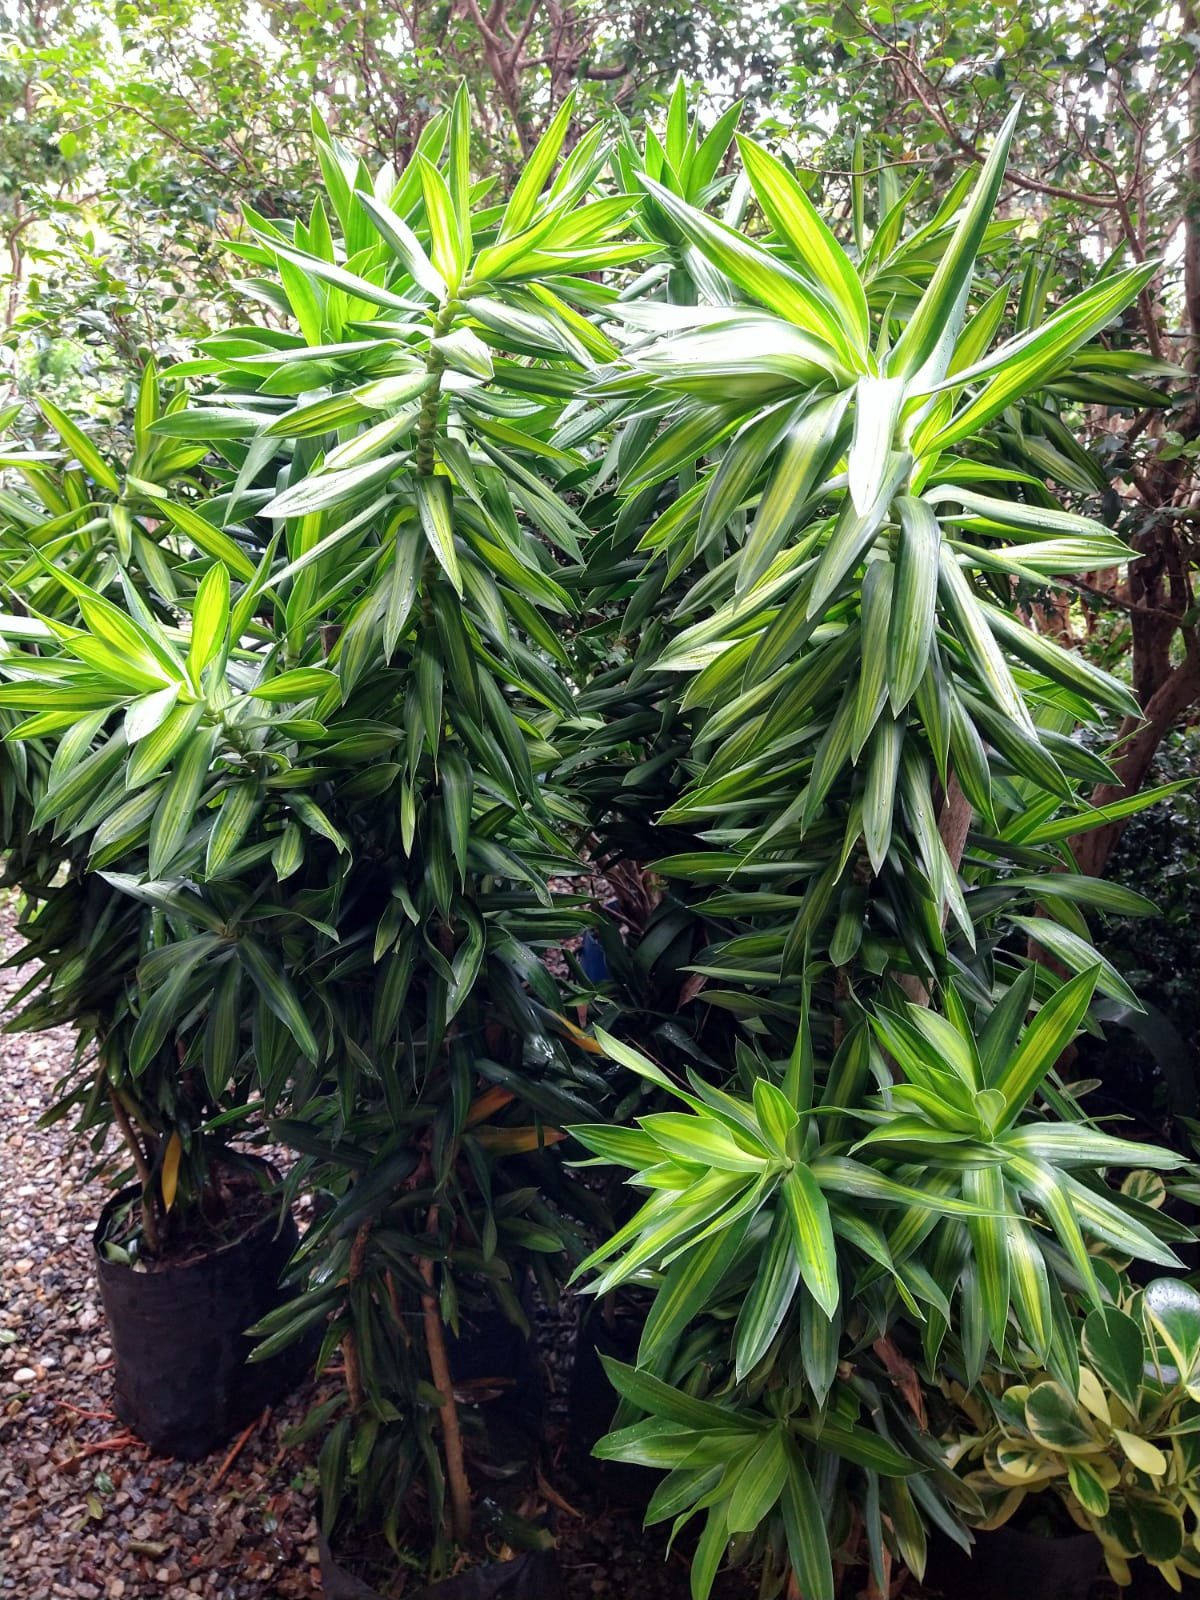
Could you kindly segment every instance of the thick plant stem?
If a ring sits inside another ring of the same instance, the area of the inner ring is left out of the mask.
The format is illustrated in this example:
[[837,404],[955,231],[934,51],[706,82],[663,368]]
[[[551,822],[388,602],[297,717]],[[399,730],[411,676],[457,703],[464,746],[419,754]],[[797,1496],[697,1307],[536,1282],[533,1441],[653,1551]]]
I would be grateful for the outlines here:
[[[418,475],[424,477],[432,476],[435,464],[435,439],[441,395],[441,384],[446,362],[440,351],[432,343],[426,362],[426,371],[431,381],[422,399],[417,429],[417,442],[414,465]],[[454,317],[454,303],[448,301],[440,308],[432,330],[431,339],[443,338],[450,330]]]
[[[462,1438],[440,1311],[434,1288],[434,1262],[428,1258],[421,1258],[418,1263],[421,1276],[426,1288],[421,1298],[425,1336],[433,1382],[441,1398],[440,1419],[451,1505],[452,1532],[457,1543],[464,1544],[470,1536],[472,1517],[471,1492],[466,1470]],[[437,1207],[433,1206],[428,1214],[426,1228],[431,1234],[437,1224]]]
[[[964,794],[955,776],[951,771],[938,820],[938,832],[953,871],[957,871],[961,861],[973,813],[971,805]],[[916,974],[902,974],[898,980],[900,986],[912,1001],[919,1006],[929,1006],[931,997],[928,988]],[[946,914],[944,907],[943,922]]]
[[[356,1412],[364,1405],[365,1397],[356,1338],[352,1328],[348,1328],[341,1341],[341,1346],[345,1368],[346,1385],[352,1410]],[[372,1222],[368,1221],[360,1225],[352,1247],[346,1280],[351,1288],[362,1275]]]
[[154,1211],[152,1193],[153,1176],[140,1141],[117,1091],[110,1087],[109,1098],[115,1122],[132,1157],[142,1190],[141,1210],[143,1231],[147,1246],[151,1254],[157,1253],[160,1243],[157,1221]]

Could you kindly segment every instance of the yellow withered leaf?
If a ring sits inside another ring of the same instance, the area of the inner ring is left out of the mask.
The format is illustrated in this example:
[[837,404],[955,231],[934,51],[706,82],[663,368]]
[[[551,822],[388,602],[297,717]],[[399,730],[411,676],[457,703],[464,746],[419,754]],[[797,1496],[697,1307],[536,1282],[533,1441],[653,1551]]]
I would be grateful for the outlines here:
[[567,1018],[559,1014],[555,1014],[556,1019],[569,1038],[580,1048],[589,1053],[600,1055],[604,1054],[602,1047],[590,1036],[584,1032]]
[[173,1132],[170,1137],[164,1157],[160,1181],[162,1195],[165,1207],[168,1212],[172,1209],[176,1198],[180,1165],[182,1154],[182,1143],[178,1132]]
[[510,1103],[515,1097],[514,1092],[499,1085],[494,1085],[474,1100],[469,1109],[466,1121],[466,1127],[473,1127]]
[[525,1153],[554,1144],[567,1137],[562,1130],[548,1127],[540,1128],[529,1126],[508,1128],[484,1128],[479,1130],[476,1136],[484,1147],[499,1154]]

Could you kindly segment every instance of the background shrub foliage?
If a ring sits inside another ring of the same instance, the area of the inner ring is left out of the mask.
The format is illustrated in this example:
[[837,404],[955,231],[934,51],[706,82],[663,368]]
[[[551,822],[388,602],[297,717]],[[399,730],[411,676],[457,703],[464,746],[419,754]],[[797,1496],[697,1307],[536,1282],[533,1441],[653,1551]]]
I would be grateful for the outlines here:
[[[1115,774],[1075,730],[1139,712],[1125,685],[1030,623],[1033,596],[1130,557],[1109,527],[1060,505],[1085,456],[1071,430],[1079,403],[1156,405],[1168,366],[1103,333],[1150,281],[1153,265],[1112,262],[1076,295],[1054,305],[1036,268],[997,288],[986,269],[1013,229],[997,212],[1015,112],[978,173],[966,172],[935,205],[855,179],[843,245],[786,164],[723,118],[705,134],[678,91],[661,135],[595,128],[568,146],[568,99],[505,200],[474,175],[465,92],[425,127],[410,163],[372,172],[315,121],[326,198],[293,222],[247,212],[246,292],[266,314],[202,339],[199,357],[142,378],[130,456],[119,467],[47,401],[48,446],[5,455],[21,486],[4,492],[4,800],[38,979],[23,1024],[77,1021],[84,1045],[64,1095],[88,1128],[121,1121],[153,1211],[182,1216],[230,1131],[269,1132],[299,1155],[287,1184],[328,1198],[294,1265],[303,1297],[259,1328],[265,1353],[317,1326],[344,1355],[346,1391],[321,1408],[326,1529],[379,1525],[401,1547],[432,1537],[434,1570],[471,1531],[472,1428],[456,1402],[443,1327],[488,1301],[521,1324],[528,1268],[548,1293],[571,1261],[600,1294],[638,1284],[651,1304],[635,1363],[609,1365],[622,1407],[603,1453],[668,1469],[649,1510],[655,1520],[703,1520],[691,1583],[702,1600],[727,1553],[815,1600],[833,1595],[833,1557],[861,1550],[881,1588],[893,1558],[921,1571],[928,1523],[954,1533],[994,1511],[929,1428],[922,1388],[969,1393],[1007,1439],[1021,1370],[1087,1406],[1091,1319],[1142,1316],[1129,1261],[1176,1269],[1187,1230],[1162,1203],[1182,1156],[1098,1126],[1060,1063],[1097,996],[1136,1009],[1137,999],[1089,941],[1087,911],[1137,915],[1142,896],[1076,871],[1068,841],[1131,813],[1146,797],[1094,808],[1085,797]],[[1119,1507],[1082,1499],[1118,1574],[1140,1548],[1169,1576],[1200,1572],[1178,1455],[1131,1452]],[[650,1196],[594,1252],[599,1196],[558,1161],[586,1151]],[[1166,1341],[1181,1367],[1171,1415],[1191,1427],[1200,1308],[1181,1288]],[[540,957],[591,922],[612,954],[611,980],[555,979]],[[627,950],[572,880],[589,857],[609,860],[637,933]],[[1129,1544],[1130,1503],[1160,1531]],[[584,1000],[601,1020],[592,1037],[567,1017]]]

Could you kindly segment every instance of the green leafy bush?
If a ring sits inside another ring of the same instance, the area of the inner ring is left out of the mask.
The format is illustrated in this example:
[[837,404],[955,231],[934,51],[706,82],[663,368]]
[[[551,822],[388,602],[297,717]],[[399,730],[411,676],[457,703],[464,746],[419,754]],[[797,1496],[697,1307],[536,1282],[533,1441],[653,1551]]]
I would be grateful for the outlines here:
[[[57,412],[48,417],[76,461],[61,508],[39,452],[12,458],[43,504],[6,502],[6,582],[29,613],[3,621],[0,705],[37,780],[11,790],[69,850],[69,880],[128,899],[156,945],[134,942],[106,1071],[118,1088],[156,1061],[169,1098],[192,1072],[208,1087],[200,1126],[173,1127],[183,1151],[246,1115],[298,1152],[289,1184],[320,1189],[324,1207],[295,1264],[303,1296],[259,1328],[264,1354],[318,1326],[342,1353],[347,1389],[319,1412],[326,1531],[378,1527],[397,1550],[431,1544],[435,1572],[471,1530],[471,1429],[456,1397],[445,1332],[490,1302],[520,1325],[528,1273],[549,1293],[571,1261],[655,1294],[636,1364],[610,1368],[622,1402],[607,1454],[670,1467],[651,1514],[705,1520],[692,1590],[702,1600],[727,1552],[826,1600],[838,1557],[865,1557],[882,1587],[890,1552],[920,1572],[927,1521],[958,1536],[983,1507],[923,1432],[911,1389],[953,1365],[971,1389],[1027,1351],[1068,1394],[1078,1393],[1078,1307],[1104,1312],[1116,1292],[1093,1258],[1104,1249],[1171,1268],[1188,1229],[1107,1181],[1110,1168],[1180,1166],[1183,1158],[1095,1127],[1056,1066],[1096,995],[1137,1005],[1122,977],[1092,946],[1084,911],[1144,912],[1144,897],[1074,873],[1066,840],[1146,801],[1094,812],[1081,795],[1112,772],[1074,730],[1135,709],[1123,684],[1020,622],[1013,605],[1037,585],[1128,557],[1109,528],[1060,509],[1035,443],[1063,403],[1158,371],[1127,351],[1097,365],[1085,347],[1150,278],[1150,266],[1110,272],[1056,311],[1023,294],[1006,338],[1007,293],[987,280],[1011,119],[975,183],[968,174],[920,219],[899,199],[868,235],[861,183],[854,186],[854,249],[843,249],[782,161],[744,138],[731,184],[732,113],[705,136],[677,93],[661,140],[592,130],[563,157],[566,105],[503,204],[472,176],[466,96],[427,126],[409,166],[372,173],[316,125],[327,202],[292,223],[247,214],[254,240],[234,246],[272,319],[215,333],[170,377],[201,380],[194,404],[146,398],[135,459],[120,473]],[[594,920],[568,883],[584,848],[619,862],[652,908],[589,1036],[565,1016],[571,1000],[540,958]],[[551,1150],[568,1124],[604,1164],[631,1170],[650,1199],[584,1263],[598,1207]],[[599,1121],[614,1089],[641,1114],[634,1128]]]
[[[656,1294],[634,1370],[611,1369],[623,1405],[602,1453],[672,1468],[651,1513],[705,1518],[692,1593],[705,1596],[726,1550],[816,1598],[833,1595],[833,1562],[857,1559],[860,1528],[876,1585],[886,1587],[886,1552],[921,1571],[925,1518],[951,1530],[964,1510],[963,1493],[932,1466],[918,1427],[877,1404],[881,1347],[927,1384],[953,1358],[972,1386],[1013,1348],[1029,1349],[1073,1394],[1080,1359],[1070,1304],[1106,1305],[1112,1293],[1092,1264],[1097,1248],[1178,1266],[1169,1242],[1189,1232],[1105,1184],[1104,1170],[1142,1163],[1146,1150],[1092,1126],[1055,1069],[1096,993],[1138,1004],[1089,940],[1085,907],[1144,913],[1145,898],[1071,873],[1067,839],[1106,820],[1082,799],[1108,766],[1071,735],[1079,723],[1136,711],[1123,684],[1013,618],[1013,596],[1124,556],[1108,528],[1063,510],[1030,472],[1016,418],[1088,380],[1081,348],[1137,290],[1148,268],[1110,277],[996,344],[1007,296],[974,287],[989,246],[1010,124],[972,190],[961,184],[925,227],[906,233],[903,204],[848,256],[782,163],[740,140],[748,191],[766,227],[758,236],[702,213],[685,198],[692,138],[679,120],[671,153],[650,143],[636,168],[670,264],[657,303],[631,299],[622,361],[595,387],[623,409],[613,455],[621,502],[614,528],[672,596],[671,628],[654,627],[629,664],[644,704],[681,707],[666,825],[693,829],[696,845],[653,864],[707,918],[708,944],[690,969],[706,981],[698,1003],[731,1012],[745,1031],[722,1061],[663,1055],[670,1071],[616,1038],[605,1048],[687,1109],[649,1110],[636,1130],[576,1129],[598,1156],[631,1169],[649,1199],[591,1260],[597,1293],[649,1278]],[[613,552],[601,542],[596,577],[602,595]],[[1151,1162],[1172,1169],[1183,1158],[1155,1150]],[[893,1448],[870,1452],[872,1428]]]

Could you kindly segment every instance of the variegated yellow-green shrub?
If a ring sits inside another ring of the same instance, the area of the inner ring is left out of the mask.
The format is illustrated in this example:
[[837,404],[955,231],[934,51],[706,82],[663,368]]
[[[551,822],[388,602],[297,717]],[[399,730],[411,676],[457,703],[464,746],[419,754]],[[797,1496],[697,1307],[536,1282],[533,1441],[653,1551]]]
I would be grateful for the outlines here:
[[[739,139],[740,170],[728,200],[691,175],[700,142],[678,103],[664,142],[621,146],[621,180],[648,196],[638,220],[662,257],[657,278],[610,309],[623,352],[595,384],[618,506],[594,549],[591,604],[615,603],[632,570],[655,589],[654,615],[584,708],[613,716],[606,791],[626,832],[630,792],[651,785],[666,846],[651,865],[698,934],[685,973],[694,1036],[604,1015],[604,1048],[653,1089],[636,1129],[576,1128],[597,1159],[630,1169],[644,1207],[581,1268],[597,1293],[650,1284],[654,1301],[634,1364],[609,1366],[623,1404],[600,1454],[668,1468],[650,1515],[703,1524],[691,1587],[703,1600],[723,1559],[761,1564],[767,1586],[831,1600],[836,1565],[866,1560],[884,1592],[893,1559],[921,1572],[927,1522],[948,1531],[981,1513],[971,1482],[948,1483],[915,1396],[948,1369],[972,1388],[1024,1349],[1071,1395],[1078,1386],[1077,1314],[1111,1304],[1097,1251],[1179,1267],[1171,1242],[1191,1235],[1167,1213],[1148,1212],[1108,1177],[1129,1166],[1181,1167],[1184,1158],[1095,1126],[1058,1068],[1097,994],[1137,1001],[1089,941],[1085,908],[1146,903],[1074,872],[1067,839],[1106,820],[1085,798],[1111,772],[1102,755],[1105,718],[1138,712],[1127,687],[1028,624],[1029,597],[1130,555],[1116,531],[1061,504],[1038,442],[1046,414],[1060,440],[1093,357],[1086,348],[1152,276],[1152,264],[1115,270],[1053,310],[987,277],[1013,113],[988,159],[912,228],[902,201],[869,230],[856,184],[852,241],[836,237],[794,172],[755,140]],[[1136,352],[1110,357],[1136,374]]]
[[1130,1560],[1140,1557],[1154,1565],[1177,1593],[1200,1574],[1200,1292],[1176,1279],[1155,1279],[1141,1291],[1120,1283],[1114,1302],[1089,1313],[1079,1329],[1083,1361],[1074,1393],[1044,1372],[1029,1371],[999,1382],[990,1380],[970,1395],[957,1386],[951,1391],[972,1426],[948,1442],[947,1459],[966,1471],[966,1481],[980,1493],[988,1529],[1004,1525],[1029,1495],[1051,1491],[1079,1526],[1096,1534],[1111,1575],[1122,1586],[1131,1582]]
[[[1096,1127],[1057,1070],[1096,993],[1132,998],[1087,940],[1086,907],[1145,910],[1139,898],[1074,873],[1065,839],[1107,819],[1082,797],[1110,767],[1074,730],[1137,709],[1125,685],[1025,625],[1029,595],[1129,555],[1115,531],[1058,503],[1043,442],[1115,369],[1147,399],[1135,351],[1089,367],[1088,344],[1148,281],[1151,266],[1112,271],[1054,310],[988,279],[1010,122],[987,163],[910,221],[903,201],[869,229],[856,182],[852,241],[837,240],[785,163],[750,139],[729,155],[735,114],[704,136],[677,93],[662,140],[594,130],[565,154],[565,108],[504,200],[472,176],[466,97],[428,127],[406,170],[372,172],[317,127],[326,196],[304,221],[248,217],[249,292],[272,316],[215,332],[169,381],[196,380],[195,402],[143,418],[144,435],[194,458],[172,483],[146,457],[122,471],[60,426],[80,494],[8,520],[4,578],[37,623],[10,615],[0,703],[39,770],[38,820],[73,844],[72,872],[144,907],[163,950],[137,968],[119,1077],[152,1058],[209,1084],[199,1138],[219,1129],[231,1080],[329,1201],[294,1265],[305,1294],[259,1330],[267,1353],[319,1326],[347,1381],[317,1415],[327,1529],[370,1530],[436,1572],[470,1533],[472,1465],[442,1331],[484,1303],[524,1320],[519,1290],[532,1270],[546,1291],[581,1245],[588,1194],[556,1162],[563,1127],[650,1198],[586,1263],[602,1288],[649,1287],[654,1300],[634,1363],[611,1368],[623,1404],[604,1454],[669,1468],[650,1508],[655,1520],[703,1518],[691,1588],[703,1600],[726,1556],[760,1565],[766,1590],[831,1600],[835,1555],[921,1570],[928,1524],[958,1537],[983,1506],[924,1429],[918,1393],[953,1370],[971,1391],[1027,1349],[1067,1395],[1079,1392],[1078,1317],[1111,1307],[1099,1248],[1173,1269],[1185,1227],[1123,1194],[1109,1170],[1179,1167],[1181,1157]],[[587,920],[549,881],[577,869],[579,845],[630,853],[669,838],[654,881],[668,891],[621,979],[640,1009],[631,1028],[610,986],[564,993],[539,957]],[[677,1017],[636,990],[666,945],[690,951]],[[621,1090],[648,1094],[636,1126],[609,1126],[602,1051]],[[602,1026],[584,1051],[564,1007],[586,996]]]

